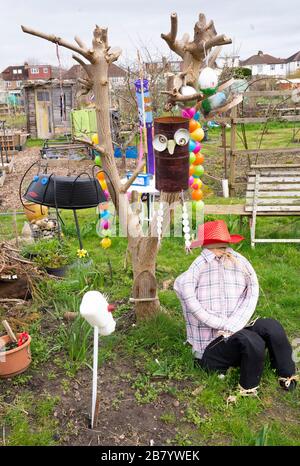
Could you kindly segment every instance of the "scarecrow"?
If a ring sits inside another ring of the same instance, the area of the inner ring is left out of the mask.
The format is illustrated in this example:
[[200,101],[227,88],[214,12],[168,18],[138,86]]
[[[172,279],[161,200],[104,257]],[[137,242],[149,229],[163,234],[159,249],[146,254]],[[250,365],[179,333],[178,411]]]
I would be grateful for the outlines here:
[[228,246],[238,243],[244,239],[241,235],[230,235],[226,223],[220,220],[205,223],[199,226],[198,239],[191,243],[191,248],[202,247],[202,252],[192,264],[189,269],[177,278],[174,284],[174,289],[181,302],[187,327],[187,341],[192,347],[196,364],[206,370],[218,372],[224,376],[229,367],[240,367],[239,393],[243,396],[257,396],[265,358],[266,349],[268,350],[272,367],[277,373],[280,386],[285,390],[290,391],[296,388],[295,364],[292,358],[292,349],[283,328],[279,322],[271,318],[258,318],[249,323],[251,317],[255,311],[259,294],[259,285],[255,271],[246,258]]

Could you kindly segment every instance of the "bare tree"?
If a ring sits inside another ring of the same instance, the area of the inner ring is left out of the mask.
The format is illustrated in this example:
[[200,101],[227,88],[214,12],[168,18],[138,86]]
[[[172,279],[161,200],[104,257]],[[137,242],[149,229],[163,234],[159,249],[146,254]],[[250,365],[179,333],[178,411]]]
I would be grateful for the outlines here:
[[[150,226],[150,235],[144,234],[137,214],[133,210],[128,200],[126,192],[142,169],[144,164],[138,166],[132,176],[126,183],[122,183],[115,161],[111,134],[109,108],[109,93],[108,70],[109,65],[118,59],[121,53],[121,49],[112,49],[108,42],[107,28],[96,26],[91,47],[86,46],[79,37],[75,37],[76,45],[54,35],[50,35],[22,26],[22,31],[60,45],[77,53],[72,57],[86,70],[87,78],[82,80],[82,84],[88,89],[93,89],[100,145],[93,145],[102,155],[102,164],[107,176],[108,188],[119,216],[121,226],[128,237],[128,248],[131,254],[134,279],[134,300],[136,314],[138,318],[148,317],[157,312],[160,307],[157,295],[155,278],[156,260],[159,244],[155,231],[156,216]],[[184,72],[175,77],[174,81],[177,85],[170,92],[172,105],[181,100],[178,90],[184,80],[188,83],[195,83],[204,61],[205,55],[212,47],[232,42],[227,37],[217,35],[212,21],[206,23],[205,15],[200,15],[195,27],[193,41],[189,41],[187,33],[181,41],[177,41],[177,14],[171,14],[171,33],[162,36],[167,42],[171,50],[175,51],[184,60]],[[172,203],[179,198],[180,193],[174,193],[162,192],[161,201],[167,203]]]

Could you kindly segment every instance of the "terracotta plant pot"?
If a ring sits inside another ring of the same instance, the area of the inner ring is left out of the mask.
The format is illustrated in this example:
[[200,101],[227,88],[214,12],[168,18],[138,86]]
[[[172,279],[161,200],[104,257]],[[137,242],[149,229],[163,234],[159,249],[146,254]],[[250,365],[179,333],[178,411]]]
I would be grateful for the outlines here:
[[[29,336],[28,340],[21,346],[8,351],[0,352],[0,378],[7,378],[15,376],[24,372],[29,366],[31,362],[31,353],[30,349],[31,337]],[[10,336],[6,335],[0,338],[0,348],[7,344],[11,342]],[[19,338],[21,334],[17,334],[17,338]]]
[[25,201],[24,204],[24,212],[28,220],[30,221],[44,218],[48,216],[48,208],[42,205],[36,204],[32,202]]

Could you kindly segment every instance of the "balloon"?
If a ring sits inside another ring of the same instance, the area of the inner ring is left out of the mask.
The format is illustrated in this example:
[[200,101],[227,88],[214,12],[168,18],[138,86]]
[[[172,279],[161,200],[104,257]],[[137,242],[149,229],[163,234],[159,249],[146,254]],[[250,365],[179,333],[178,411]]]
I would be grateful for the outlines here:
[[106,188],[106,190],[104,190],[104,194],[107,200],[108,200],[109,196],[109,192]]
[[96,132],[94,135],[93,133],[92,140],[93,144],[97,145],[99,144],[99,140],[98,135]]
[[193,117],[196,113],[196,109],[192,107],[190,108],[186,108],[182,110],[182,117],[190,119],[193,118]]
[[112,243],[110,238],[106,237],[107,238],[103,238],[101,242],[101,244],[102,248],[106,249],[110,247]]
[[196,130],[201,127],[200,123],[193,119],[191,119],[189,123],[189,132],[192,133]]
[[196,190],[201,189],[203,184],[201,180],[199,179],[195,179],[193,184],[191,186],[192,189]]
[[100,214],[102,219],[108,220],[109,219],[111,215],[109,211],[107,210],[105,210]]
[[203,192],[200,190],[194,190],[192,193],[192,198],[194,201],[198,201],[202,200],[203,196]]
[[101,226],[102,228],[107,230],[108,228],[109,230],[109,222],[107,220],[103,220],[101,223]]
[[110,237],[112,235],[112,231],[109,229],[105,230],[107,229],[103,229],[101,232],[101,235],[105,237]]
[[192,151],[196,154],[201,150],[201,146],[199,142],[200,141],[196,141],[196,146],[194,150]]
[[189,145],[189,151],[192,152],[193,152],[197,145],[196,141],[195,141],[191,139],[190,138]]
[[195,119],[193,120],[199,121],[201,117],[201,114],[198,110],[193,117]]
[[98,172],[97,175],[96,174],[98,180],[105,180],[105,176],[104,172]]
[[196,159],[196,155],[192,152],[190,152],[190,154],[189,158],[190,164],[193,164]]
[[101,165],[101,158],[99,154],[97,156],[96,154],[94,161],[95,165],[100,167]]
[[203,140],[204,136],[204,132],[202,128],[199,128],[197,129],[190,135],[193,140],[198,141],[199,141],[199,142]]
[[191,175],[192,177],[195,172],[195,167],[192,163],[192,165],[190,165],[189,173],[190,177]]
[[200,177],[204,174],[204,167],[201,165],[192,166],[194,167],[194,174]]
[[107,184],[105,180],[101,180],[100,183],[101,187],[103,191],[107,189]]
[[191,177],[190,175],[189,180],[189,186],[192,186],[193,185],[195,181],[192,175]]
[[200,209],[198,210],[203,210],[205,206],[204,202],[201,200],[197,201],[192,203],[193,208]]
[[204,161],[204,156],[200,153],[199,152],[196,156],[194,163],[194,165],[202,165]]
[[218,83],[218,78],[216,73],[213,69],[209,67],[205,67],[201,72],[198,81],[200,89],[204,94],[209,95],[213,95],[216,91],[216,90]]

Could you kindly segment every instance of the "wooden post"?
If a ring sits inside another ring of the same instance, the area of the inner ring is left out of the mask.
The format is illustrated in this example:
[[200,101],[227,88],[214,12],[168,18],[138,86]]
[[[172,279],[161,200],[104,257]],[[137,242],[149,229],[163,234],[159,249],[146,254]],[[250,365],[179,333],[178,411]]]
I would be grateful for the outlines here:
[[227,179],[227,150],[226,143],[227,145],[226,136],[226,123],[222,124],[222,144],[224,152],[224,178]]
[[236,156],[235,152],[236,148],[236,142],[237,130],[235,121],[234,121],[237,116],[237,108],[235,107],[234,106],[231,112],[231,131],[230,152],[230,157],[229,178],[229,192],[231,197],[235,195],[236,191],[235,190],[235,184],[236,162]]

